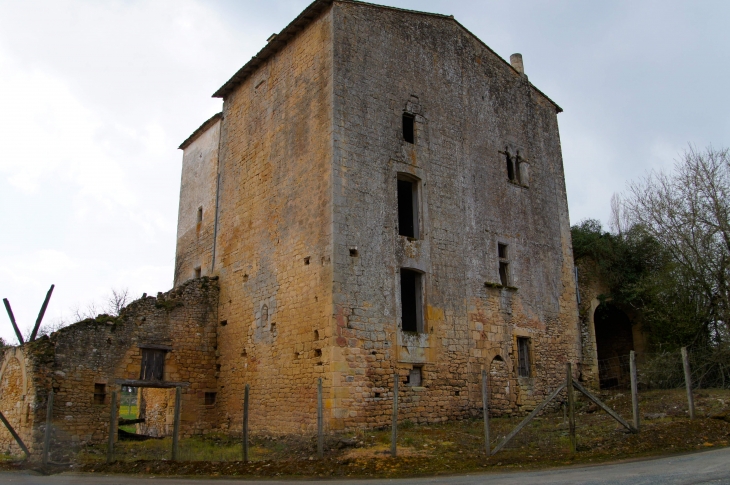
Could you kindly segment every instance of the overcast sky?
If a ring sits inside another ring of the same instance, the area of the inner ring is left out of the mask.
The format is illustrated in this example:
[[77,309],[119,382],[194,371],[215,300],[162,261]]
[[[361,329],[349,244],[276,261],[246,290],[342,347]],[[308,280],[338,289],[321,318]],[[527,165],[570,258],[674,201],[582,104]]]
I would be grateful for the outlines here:
[[[310,2],[306,0],[233,1],[159,0],[140,1],[0,0],[0,296],[9,298],[22,330],[31,327],[50,283],[57,285],[45,319],[52,323],[71,316],[72,308],[101,300],[111,289],[128,287],[134,297],[171,288],[181,162],[180,142],[222,105],[210,95]],[[670,167],[687,145],[730,147],[730,1],[549,1],[387,0],[383,4],[452,15],[506,60],[513,52],[522,52],[529,79],[565,110],[559,118],[572,224],[589,217],[607,220],[611,195],[652,169]],[[7,318],[1,315],[0,337],[16,341]]]

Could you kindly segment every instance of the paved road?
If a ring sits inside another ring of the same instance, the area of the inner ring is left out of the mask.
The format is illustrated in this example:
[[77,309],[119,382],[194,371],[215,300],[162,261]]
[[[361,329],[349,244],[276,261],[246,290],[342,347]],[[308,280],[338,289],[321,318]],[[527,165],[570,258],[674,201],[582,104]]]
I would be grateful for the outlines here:
[[[461,476],[396,480],[321,480],[329,485],[366,485],[386,483],[396,485],[475,485],[479,484],[498,485],[525,485],[536,484],[543,485],[558,484],[581,485],[585,484],[596,485],[620,484],[643,485],[655,484],[668,485],[703,484],[709,485],[730,484],[730,448],[659,459],[586,467],[573,467],[546,471],[484,474]],[[70,474],[48,476],[14,473],[0,473],[0,484],[35,485],[198,485],[204,484],[225,485],[302,485],[303,480],[295,481],[267,480],[248,481],[216,479],[176,479]]]

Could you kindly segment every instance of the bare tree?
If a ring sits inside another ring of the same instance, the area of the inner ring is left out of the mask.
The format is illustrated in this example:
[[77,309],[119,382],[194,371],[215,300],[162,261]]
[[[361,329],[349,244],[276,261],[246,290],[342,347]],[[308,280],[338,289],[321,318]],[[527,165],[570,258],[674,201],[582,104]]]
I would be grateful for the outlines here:
[[629,230],[631,226],[631,222],[628,214],[624,207],[624,205],[619,194],[614,193],[611,198],[610,204],[611,208],[611,212],[609,224],[610,229],[617,235],[621,236]]
[[120,289],[112,289],[110,294],[107,299],[106,309],[106,313],[113,316],[118,316],[122,310],[131,300],[128,288],[122,288]]
[[684,279],[701,297],[701,305],[707,308],[709,317],[708,325],[726,334],[730,327],[730,155],[729,149],[716,150],[711,147],[701,152],[691,146],[669,173],[663,171],[653,172],[641,181],[629,184],[629,193],[624,205],[632,222],[641,225],[669,251]]

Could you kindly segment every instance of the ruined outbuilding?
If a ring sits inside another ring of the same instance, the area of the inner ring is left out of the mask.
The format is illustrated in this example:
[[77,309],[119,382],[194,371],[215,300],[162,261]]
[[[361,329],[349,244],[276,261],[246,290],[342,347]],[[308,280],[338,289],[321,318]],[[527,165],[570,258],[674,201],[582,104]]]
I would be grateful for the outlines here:
[[[529,82],[520,54],[506,62],[450,16],[410,11],[347,0],[316,0],[216,92],[224,108],[184,141],[175,277],[173,292],[133,303],[116,322],[82,322],[7,356],[9,375],[23,375],[29,387],[18,413],[28,435],[43,412],[43,394],[58,386],[59,416],[71,415],[66,431],[73,440],[103,439],[106,407],[93,408],[94,383],[106,384],[105,392],[125,379],[141,379],[145,345],[164,352],[164,381],[185,381],[183,408],[184,434],[241,431],[244,385],[251,384],[251,430],[273,434],[311,432],[316,424],[316,381],[323,379],[326,430],[384,426],[390,423],[394,374],[400,381],[400,418],[418,422],[435,422],[472,416],[481,409],[481,371],[490,372],[491,407],[495,414],[522,413],[532,408],[564,380],[565,362],[581,363],[582,355],[568,213],[557,117],[561,108]],[[77,358],[80,350],[100,360],[91,368]],[[3,399],[11,386],[3,373]]]

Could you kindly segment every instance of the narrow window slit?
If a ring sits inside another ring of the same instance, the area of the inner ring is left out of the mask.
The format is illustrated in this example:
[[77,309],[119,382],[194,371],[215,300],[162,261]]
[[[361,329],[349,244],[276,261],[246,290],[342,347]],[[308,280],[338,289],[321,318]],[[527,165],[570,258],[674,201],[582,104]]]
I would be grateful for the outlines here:
[[402,331],[419,333],[423,331],[423,324],[422,320],[423,316],[422,308],[421,283],[422,278],[421,274],[415,271],[406,269],[401,269],[401,315]]
[[407,143],[413,144],[415,140],[415,123],[414,125],[415,118],[413,114],[408,113],[404,113],[402,118],[403,138]]

